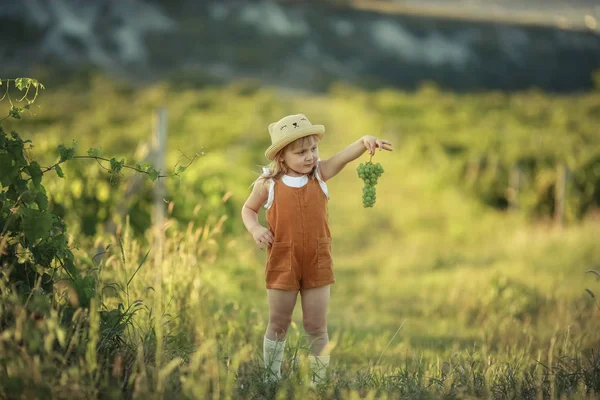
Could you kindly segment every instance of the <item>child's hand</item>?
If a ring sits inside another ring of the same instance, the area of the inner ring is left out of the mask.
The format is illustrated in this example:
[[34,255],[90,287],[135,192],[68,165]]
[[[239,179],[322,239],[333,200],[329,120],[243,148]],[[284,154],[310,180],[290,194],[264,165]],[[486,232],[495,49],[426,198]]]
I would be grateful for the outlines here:
[[376,148],[379,148],[380,152],[383,149],[390,151],[392,151],[392,143],[388,141],[377,138],[373,136],[367,135],[362,137],[362,141],[365,147],[369,152],[372,156],[375,152]]
[[261,250],[264,250],[263,245],[266,244],[269,248],[274,241],[273,233],[267,228],[261,225],[252,231],[252,235],[256,243]]

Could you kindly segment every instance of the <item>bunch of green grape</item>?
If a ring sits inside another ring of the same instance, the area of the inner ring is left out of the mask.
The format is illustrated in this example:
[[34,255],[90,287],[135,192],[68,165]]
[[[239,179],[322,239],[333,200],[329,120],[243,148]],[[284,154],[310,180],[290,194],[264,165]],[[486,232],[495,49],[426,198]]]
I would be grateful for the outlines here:
[[369,162],[360,164],[357,169],[358,175],[364,182],[365,186],[364,186],[362,191],[363,207],[373,207],[376,201],[376,193],[375,186],[378,182],[378,178],[383,174],[384,170],[380,163],[374,164],[370,161]]

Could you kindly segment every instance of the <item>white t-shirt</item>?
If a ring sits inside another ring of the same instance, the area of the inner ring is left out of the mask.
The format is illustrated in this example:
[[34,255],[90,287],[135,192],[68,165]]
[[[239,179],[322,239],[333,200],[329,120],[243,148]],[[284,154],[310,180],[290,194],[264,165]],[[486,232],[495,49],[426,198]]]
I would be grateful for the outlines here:
[[[288,186],[297,188],[302,187],[308,183],[308,176],[304,175],[297,177],[286,175],[282,175],[282,182]],[[268,199],[264,207],[265,209],[269,209],[272,205],[274,200],[274,180],[271,178],[266,181],[270,183]],[[321,179],[319,168],[320,157],[317,162],[316,171],[315,175],[318,181],[321,188],[329,200],[328,188],[325,182]],[[263,174],[267,175],[270,171],[266,166],[263,170]]]

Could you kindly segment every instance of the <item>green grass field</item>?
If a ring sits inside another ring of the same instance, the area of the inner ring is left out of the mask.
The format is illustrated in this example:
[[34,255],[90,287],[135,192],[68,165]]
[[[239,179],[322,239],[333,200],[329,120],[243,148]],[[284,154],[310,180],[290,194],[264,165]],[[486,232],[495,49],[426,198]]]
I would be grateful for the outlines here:
[[[150,230],[140,231],[120,220],[119,239],[103,230],[102,216],[98,216],[97,234],[84,236],[77,202],[89,187],[104,186],[95,163],[80,160],[66,166],[64,181],[50,173],[43,178],[50,196],[74,202],[64,217],[70,224],[78,265],[98,267],[99,290],[83,329],[58,324],[59,311],[51,311],[42,321],[30,320],[26,311],[0,334],[0,394],[16,398],[317,398],[524,398],[597,397],[600,393],[600,308],[585,288],[600,294],[600,284],[590,269],[600,270],[600,222],[594,211],[559,228],[548,218],[532,218],[526,210],[494,209],[451,177],[454,159],[432,151],[423,157],[422,146],[434,124],[452,126],[465,116],[449,111],[431,120],[427,100],[435,110],[435,96],[401,93],[396,95],[423,112],[390,118],[365,105],[370,94],[363,93],[347,99],[334,95],[284,95],[265,87],[244,93],[244,86],[170,92],[161,86],[125,92],[100,79],[84,90],[49,88],[38,98],[36,115],[7,125],[35,143],[30,156],[50,164],[56,144],[78,139],[81,149],[103,146],[105,153],[133,160],[137,143],[150,135],[152,110],[161,103],[169,106],[169,167],[174,165],[180,154],[176,149],[207,153],[185,172],[180,182],[168,182],[170,210],[162,258]],[[328,131],[320,146],[320,156],[325,159],[366,133],[392,140],[395,151],[378,153],[372,158],[386,169],[377,186],[377,203],[373,209],[363,209],[356,165],[369,159],[366,153],[328,182],[331,198],[329,205],[336,282],[332,287],[328,327],[332,346],[329,385],[311,393],[305,378],[306,348],[299,298],[283,363],[283,379],[278,387],[262,384],[262,340],[268,320],[264,273],[266,254],[258,249],[243,227],[240,212],[269,141],[266,124],[290,112],[304,112],[315,123],[325,123]],[[139,308],[131,321],[100,319],[98,311],[116,309],[119,303]],[[3,284],[0,314],[9,310],[28,310]],[[69,283],[56,285],[55,304],[69,302]],[[448,100],[455,110],[467,109],[474,101],[466,95]],[[88,171],[90,184],[75,178],[76,169]],[[597,129],[600,125],[591,113],[584,126]],[[301,357],[301,369],[293,369],[292,358],[296,351]],[[596,105],[600,93],[580,95]],[[126,182],[108,190],[121,197]],[[528,122],[537,130],[544,130],[544,121],[534,120]],[[99,248],[110,245],[106,253],[92,259]],[[468,144],[469,132],[462,128],[459,136]],[[548,95],[556,103],[569,100]]]

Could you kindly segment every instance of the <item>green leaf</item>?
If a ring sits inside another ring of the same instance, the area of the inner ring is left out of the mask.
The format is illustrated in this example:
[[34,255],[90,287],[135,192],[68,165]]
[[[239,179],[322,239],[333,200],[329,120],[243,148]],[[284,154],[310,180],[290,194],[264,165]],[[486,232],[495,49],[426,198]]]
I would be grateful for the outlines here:
[[55,167],[56,172],[57,174],[60,178],[64,178],[64,173],[61,167],[57,164]]
[[24,167],[28,165],[27,161],[24,156],[24,148],[23,143],[20,139],[18,140],[9,140],[6,144],[6,149],[12,156],[13,164],[19,168]]
[[100,157],[101,153],[101,149],[95,148],[90,148],[89,150],[88,148],[87,154],[92,157]]
[[93,288],[85,287],[82,291],[85,297],[84,304],[86,304],[93,298],[95,291]]
[[33,190],[25,190],[19,197],[21,202],[25,204],[30,203],[34,201],[36,197],[36,192]]
[[19,107],[11,106],[11,108],[9,112],[9,116],[16,119],[21,119],[21,117],[20,115],[23,111],[23,109]]
[[30,85],[35,86],[33,87],[38,88],[45,89],[45,86],[37,80],[32,78],[28,78],[29,80]]
[[43,193],[42,192],[38,192],[36,196],[36,202],[40,210],[43,211],[47,210],[48,206],[48,200],[47,196]]
[[23,379],[24,378],[18,377],[7,377],[7,379],[4,383],[3,386],[7,393],[13,393],[14,396],[20,397],[25,390],[26,384]]
[[177,172],[178,174],[183,172],[187,169],[186,168],[185,166],[180,166],[177,168]]
[[82,286],[84,287],[91,288],[95,289],[96,285],[96,281],[94,277],[90,275],[85,276],[82,281]]
[[18,166],[13,163],[13,158],[12,154],[0,152],[0,171],[2,171],[2,174],[0,174],[0,183],[4,186],[8,187],[17,179],[18,175]]
[[153,181],[154,181],[159,178],[160,172],[161,171],[158,171],[154,168],[150,166],[147,171],[150,179]]
[[68,147],[68,148],[61,144],[58,146],[58,150],[60,157],[60,162],[68,160],[70,160],[74,157],[75,153],[75,148],[73,147]]
[[16,202],[16,198],[17,200],[19,194],[27,190],[28,190],[28,188],[27,181],[23,179],[19,176],[21,174],[19,174],[15,176],[13,180],[12,185],[7,193],[11,193],[12,188],[15,195],[13,197]]
[[35,187],[39,189],[41,183],[42,177],[42,172],[38,162],[34,161],[30,163],[30,164],[27,168],[28,172],[32,179],[33,184],[34,183]]
[[14,140],[19,142],[23,142],[23,141],[20,137],[18,133],[14,131],[11,131],[11,136]]
[[124,164],[124,159],[121,159],[121,161],[118,161],[114,158],[113,157],[110,161],[111,171],[114,173],[119,173],[122,168]]
[[48,237],[53,223],[52,215],[48,212],[27,208],[22,213],[22,228],[26,239],[30,245],[34,244],[39,239]]
[[109,182],[110,184],[115,186],[121,183],[121,178],[119,174],[112,171],[112,170],[108,172],[110,176],[109,178]]
[[30,81],[28,78],[16,78],[15,80],[15,84],[18,90],[19,89],[21,91],[26,88],[29,85]]

